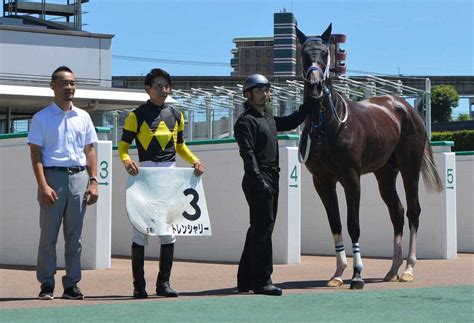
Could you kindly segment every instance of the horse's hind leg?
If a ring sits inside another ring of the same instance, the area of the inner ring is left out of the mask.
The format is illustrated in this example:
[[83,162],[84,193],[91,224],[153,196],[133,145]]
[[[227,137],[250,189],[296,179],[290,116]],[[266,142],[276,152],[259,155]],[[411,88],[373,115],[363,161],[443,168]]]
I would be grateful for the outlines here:
[[408,171],[402,172],[402,176],[406,193],[407,207],[407,216],[409,220],[410,236],[409,250],[407,258],[407,264],[405,269],[400,278],[400,282],[410,282],[414,280],[414,267],[417,261],[416,254],[416,244],[417,232],[419,225],[419,218],[421,211],[418,194],[419,180],[419,167],[418,171],[414,164]]
[[340,220],[340,216],[336,191],[336,182],[327,180],[323,181],[315,176],[313,176],[313,182],[325,208],[335,244],[337,262],[336,260],[336,270],[332,278],[328,281],[327,286],[332,287],[337,287],[342,285],[343,283],[342,275],[347,265],[347,261],[342,236],[342,226]]
[[403,263],[402,244],[402,240],[404,221],[404,210],[396,190],[396,180],[399,170],[393,166],[388,164],[375,172],[374,173],[378,182],[379,190],[382,198],[388,208],[394,232],[394,239],[392,265],[389,271],[384,277],[384,281],[399,281],[398,270]]

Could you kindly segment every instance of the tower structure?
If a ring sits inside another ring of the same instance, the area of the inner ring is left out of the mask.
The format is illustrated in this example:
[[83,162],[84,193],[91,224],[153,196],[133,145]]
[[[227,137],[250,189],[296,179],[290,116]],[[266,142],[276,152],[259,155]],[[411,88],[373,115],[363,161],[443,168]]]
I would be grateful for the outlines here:
[[296,21],[293,13],[284,11],[279,13],[274,13],[274,31],[273,44],[274,62],[273,60],[274,68],[274,76],[296,76],[297,54]]
[[30,24],[39,24],[50,25],[49,27],[60,29],[76,30],[78,31],[82,30],[82,4],[90,1],[88,0],[75,0],[49,1],[43,0],[39,1],[23,0],[3,0],[3,17],[8,18],[20,18],[30,22]]
[[[231,52],[233,56],[231,60],[231,66],[233,67],[232,76],[245,76],[256,73],[263,74],[270,77],[299,77],[301,74],[301,67],[300,60],[301,44],[297,41],[296,30],[297,22],[293,13],[284,11],[274,14],[274,33],[273,37],[264,36],[250,37],[238,37],[233,39],[235,46]],[[332,74],[343,75],[346,73],[346,51],[339,46],[346,42],[346,35],[342,34],[331,34],[331,60],[330,65]]]

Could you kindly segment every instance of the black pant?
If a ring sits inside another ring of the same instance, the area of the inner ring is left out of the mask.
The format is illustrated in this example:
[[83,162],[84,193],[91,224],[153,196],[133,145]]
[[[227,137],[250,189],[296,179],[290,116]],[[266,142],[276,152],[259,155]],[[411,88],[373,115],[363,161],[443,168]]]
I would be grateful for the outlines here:
[[272,247],[272,235],[277,214],[279,188],[278,190],[278,182],[279,176],[277,172],[273,174],[266,174],[267,183],[271,186],[272,190],[271,194],[266,194],[258,191],[257,186],[254,179],[244,175],[242,186],[250,211],[250,226],[247,232],[244,248],[240,260],[237,277],[237,283],[239,288],[258,288],[272,282],[271,277],[273,270]]

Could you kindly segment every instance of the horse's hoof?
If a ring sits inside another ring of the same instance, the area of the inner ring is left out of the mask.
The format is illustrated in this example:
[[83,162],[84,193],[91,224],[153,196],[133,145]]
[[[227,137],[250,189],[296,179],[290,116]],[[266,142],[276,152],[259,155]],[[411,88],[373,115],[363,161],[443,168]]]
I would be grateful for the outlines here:
[[400,278],[399,281],[402,282],[412,282],[414,281],[414,277],[412,273],[408,272],[404,272]]
[[398,273],[393,274],[391,273],[386,273],[388,274],[384,277],[383,281],[386,282],[397,282],[399,281],[399,277]]
[[342,279],[338,277],[336,277],[332,278],[329,282],[328,280],[327,286],[330,287],[338,287],[342,285],[343,284],[343,280]]
[[350,289],[359,290],[363,289],[364,285],[364,281],[361,279],[359,280],[352,280],[350,287]]

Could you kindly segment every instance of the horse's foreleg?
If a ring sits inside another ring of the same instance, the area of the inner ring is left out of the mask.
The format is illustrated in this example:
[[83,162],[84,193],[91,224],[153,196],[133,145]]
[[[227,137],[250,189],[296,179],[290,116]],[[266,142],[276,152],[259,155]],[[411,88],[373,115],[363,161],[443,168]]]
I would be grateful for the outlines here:
[[354,170],[353,173],[341,182],[344,188],[346,197],[348,215],[347,216],[348,231],[352,241],[353,249],[353,275],[350,287],[352,289],[362,289],[364,286],[364,282],[361,274],[363,267],[361,256],[359,243],[360,231],[359,217],[360,197],[360,175]]
[[332,287],[340,287],[343,283],[342,275],[344,271],[347,266],[347,260],[343,240],[341,234],[333,234],[334,244],[335,242],[336,264],[336,271],[330,280],[328,281],[327,286]]
[[313,176],[313,183],[318,193],[325,208],[330,226],[333,236],[335,246],[336,260],[336,270],[334,274],[328,282],[326,286],[333,287],[337,287],[343,285],[342,275],[347,265],[347,261],[342,236],[342,226],[340,221],[340,217],[336,189],[336,181],[327,179],[323,181],[315,176]]
[[358,242],[354,243],[353,244],[353,264],[354,272],[351,283],[350,288],[353,289],[362,289],[364,285],[364,282],[361,276],[361,274],[363,267],[362,259],[361,258],[360,247]]

